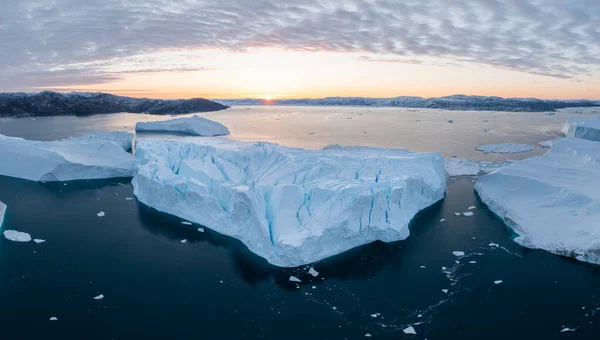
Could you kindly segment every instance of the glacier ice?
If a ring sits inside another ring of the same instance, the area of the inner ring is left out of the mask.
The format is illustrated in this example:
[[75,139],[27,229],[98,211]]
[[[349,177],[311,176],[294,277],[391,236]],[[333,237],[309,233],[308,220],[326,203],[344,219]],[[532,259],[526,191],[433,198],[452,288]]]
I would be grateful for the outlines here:
[[30,234],[24,232],[20,232],[15,230],[5,230],[3,233],[6,239],[16,242],[30,242],[32,239]]
[[169,132],[182,133],[197,136],[216,136],[229,135],[230,133],[227,127],[217,122],[198,116],[193,116],[162,121],[150,122],[137,122],[135,129],[139,132]]
[[550,140],[548,140],[542,141],[538,143],[541,147],[547,148],[551,148],[554,142],[554,139]]
[[135,166],[135,158],[124,149],[132,144],[125,139],[125,133],[119,132],[116,133],[95,133],[52,142],[33,141],[0,135],[0,160],[0,175],[25,179],[35,181],[61,181],[123,177],[132,177]]
[[[572,257],[585,262],[600,263],[600,176],[600,143],[576,138],[562,138],[555,140],[551,149],[545,155],[516,162],[493,173],[482,177],[477,181],[475,188],[483,202],[511,228],[519,235],[514,240],[527,248],[542,249],[557,254]],[[490,242],[490,246],[499,246]]]
[[499,143],[497,144],[488,144],[479,146],[475,150],[488,154],[489,153],[497,153],[504,154],[515,153],[519,153],[531,151],[535,149],[535,146],[527,144],[511,143]]
[[452,177],[457,176],[476,176],[478,175],[492,172],[504,166],[511,164],[513,161],[509,160],[501,162],[479,161],[462,159],[458,158],[445,158],[444,160],[445,166],[448,176]]
[[562,131],[566,137],[575,137],[595,141],[600,141],[600,118],[569,118],[563,127]]
[[2,202],[0,200],[0,228],[2,225],[4,220],[4,216],[6,211],[7,206]]
[[113,132],[94,132],[75,137],[70,137],[63,140],[64,141],[72,141],[77,143],[83,141],[95,141],[99,140],[106,141],[110,141],[114,142],[122,147],[126,151],[131,150],[132,148],[134,136],[132,133],[124,131],[115,131]]
[[150,138],[139,140],[136,146],[137,171],[133,179],[134,193],[141,202],[156,209],[205,226],[226,235],[239,239],[252,251],[277,266],[292,267],[308,264],[376,240],[388,242],[406,239],[409,235],[408,224],[418,212],[443,198],[446,187],[443,159],[439,153],[414,153],[404,150],[361,147],[329,146],[322,150],[307,150],[284,147],[268,143],[243,143],[221,138],[191,137],[184,140],[169,140]]

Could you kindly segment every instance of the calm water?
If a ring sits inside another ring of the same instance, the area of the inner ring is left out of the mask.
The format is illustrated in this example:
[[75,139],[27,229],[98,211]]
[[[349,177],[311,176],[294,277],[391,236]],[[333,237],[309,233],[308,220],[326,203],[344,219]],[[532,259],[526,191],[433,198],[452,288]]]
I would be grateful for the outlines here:
[[[47,242],[22,244],[0,239],[0,333],[2,339],[44,338],[83,339],[362,339],[367,332],[377,339],[547,339],[552,338],[597,339],[600,332],[600,267],[521,247],[511,241],[512,233],[491,215],[475,196],[471,177],[450,180],[446,198],[414,219],[409,239],[391,244],[374,243],[314,265],[320,276],[315,279],[306,273],[307,268],[283,269],[272,267],[243,248],[239,242],[207,230],[203,233],[180,223],[180,219],[154,211],[133,200],[132,188],[128,179],[44,184],[0,176],[0,200],[9,205],[3,229],[18,229]],[[330,118],[338,112],[348,113],[358,108],[310,108],[271,108],[241,108],[205,115],[229,125],[233,138],[267,140],[295,146],[319,147],[323,144],[359,144],[402,147],[425,151],[438,145],[446,145],[444,153],[466,157],[472,152],[459,149],[467,145],[488,143],[499,137],[479,132],[481,124],[494,123],[501,141],[541,141],[557,132],[568,113],[551,116],[536,114],[528,126],[515,114],[499,114],[499,121],[484,123],[479,115],[493,113],[443,112],[439,115],[453,115],[454,123],[432,121],[424,133],[414,127],[436,113],[409,112],[411,123],[401,123],[385,109],[369,109],[390,120],[372,119],[355,128],[337,125],[348,117]],[[98,130],[128,129],[145,116],[124,114],[83,118],[59,117],[46,119],[0,120],[0,133],[46,140]],[[300,112],[286,122],[276,110]],[[472,218],[454,215],[476,205]],[[418,335],[405,335],[402,330],[412,324]],[[303,280],[299,286],[288,281],[290,274]],[[364,138],[381,124],[383,131]],[[457,258],[452,251],[465,251],[466,257]],[[519,125],[515,134],[508,134],[513,123]],[[564,327],[575,328],[576,332],[560,332]],[[101,293],[106,297],[99,301],[92,299]],[[378,145],[383,135],[391,137]],[[105,210],[105,218],[95,215]]]

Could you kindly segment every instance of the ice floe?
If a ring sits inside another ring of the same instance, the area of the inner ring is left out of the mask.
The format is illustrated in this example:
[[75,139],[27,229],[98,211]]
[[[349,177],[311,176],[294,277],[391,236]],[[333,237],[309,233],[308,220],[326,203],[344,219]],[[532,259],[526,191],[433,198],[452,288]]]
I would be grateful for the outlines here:
[[267,259],[270,263],[284,267],[293,267],[311,263],[364,244],[379,240],[387,242],[402,240],[409,236],[408,224],[417,213],[443,198],[446,187],[443,159],[438,153],[414,153],[404,150],[361,147],[330,146],[322,150],[307,150],[283,147],[268,143],[243,143],[220,138],[193,137],[186,140],[140,139],[136,146],[137,172],[133,180],[134,192],[138,200],[154,208],[202,225],[241,240],[251,251]]
[[199,116],[193,116],[162,121],[150,122],[137,122],[135,129],[139,132],[169,132],[182,133],[197,136],[215,136],[230,135],[228,128],[219,123]]
[[572,257],[585,262],[600,263],[600,186],[600,143],[576,138],[564,138],[556,140],[550,151],[542,156],[530,158],[513,164],[489,175],[481,177],[476,183],[475,188],[483,202],[511,228],[519,235],[514,240],[525,247],[546,250],[556,254]]
[[415,335],[417,334],[415,330],[412,326],[410,326],[402,330],[406,334],[410,334]]
[[3,233],[4,237],[8,240],[16,242],[30,242],[32,239],[30,234],[24,232],[20,232],[15,230],[5,230]]
[[300,279],[295,276],[290,276],[289,279],[290,282],[295,282],[299,283],[302,282]]
[[94,297],[93,299],[96,300],[102,300],[104,297],[104,295],[102,294],[99,295]]
[[40,239],[33,239],[33,240],[36,244],[40,244],[46,242],[46,240]]
[[308,272],[308,273],[314,277],[317,277],[319,274],[319,272],[317,271],[312,267],[311,266]]
[[535,146],[527,144],[511,143],[501,143],[497,144],[488,144],[477,147],[475,150],[488,154],[489,153],[498,153],[502,154],[519,153],[531,151],[535,149]]
[[489,173],[494,171],[504,166],[510,165],[513,161],[510,160],[502,162],[476,161],[457,158],[445,158],[444,160],[445,166],[448,176],[452,177],[457,176],[474,176]]

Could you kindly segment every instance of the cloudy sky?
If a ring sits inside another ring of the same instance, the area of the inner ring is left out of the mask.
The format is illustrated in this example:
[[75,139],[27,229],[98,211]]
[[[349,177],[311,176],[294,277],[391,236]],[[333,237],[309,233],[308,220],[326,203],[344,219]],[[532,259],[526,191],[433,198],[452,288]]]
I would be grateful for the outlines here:
[[387,97],[402,95],[438,96],[458,93],[523,97],[600,99],[600,1],[596,0],[321,0],[101,0],[0,0],[0,91],[39,91],[45,89],[64,91],[105,91],[126,95],[169,98],[205,97],[210,98],[360,96]]

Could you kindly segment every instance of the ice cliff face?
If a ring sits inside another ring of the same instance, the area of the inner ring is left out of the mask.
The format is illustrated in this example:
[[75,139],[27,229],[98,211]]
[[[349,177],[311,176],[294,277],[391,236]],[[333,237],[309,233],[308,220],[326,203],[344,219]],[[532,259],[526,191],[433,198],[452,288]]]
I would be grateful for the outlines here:
[[600,141],[600,118],[572,118],[567,121],[562,130],[566,137],[575,137],[589,140],[594,141]]
[[239,239],[252,251],[277,266],[292,267],[314,262],[376,240],[388,242],[405,239],[409,235],[408,224],[418,212],[443,198],[446,186],[443,158],[437,153],[419,154],[401,150],[333,146],[317,151],[289,148],[266,143],[243,143],[220,138],[187,138],[183,140],[142,139],[137,141],[136,156],[138,168],[133,180],[134,193],[140,201],[157,209],[203,225],[224,234]]
[[482,177],[477,181],[475,188],[484,203],[520,236],[514,240],[525,247],[546,250],[556,254],[573,257],[585,262],[600,263],[600,143],[574,138],[555,139],[550,151],[545,155],[524,160],[502,168],[491,174]]
[[0,226],[1,228],[4,220],[4,216],[6,211],[7,206],[2,202],[0,202]]
[[198,136],[216,136],[229,135],[230,133],[228,129],[220,123],[204,118],[197,116],[181,118],[163,121],[151,122],[140,122],[136,124],[136,131],[141,132],[168,132],[181,133]]
[[78,137],[72,137],[64,140],[48,142],[31,141],[20,138],[0,135],[0,175],[26,179],[36,181],[62,181],[119,177],[131,177],[134,171],[135,163],[134,156],[124,150],[131,148],[132,135],[123,132],[115,133],[94,133]]

